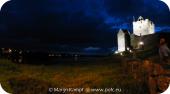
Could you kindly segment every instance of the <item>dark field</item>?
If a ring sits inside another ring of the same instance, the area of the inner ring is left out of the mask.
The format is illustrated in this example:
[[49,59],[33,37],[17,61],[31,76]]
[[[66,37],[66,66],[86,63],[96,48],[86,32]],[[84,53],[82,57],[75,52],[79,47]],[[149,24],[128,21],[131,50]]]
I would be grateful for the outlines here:
[[[124,68],[124,59],[121,57],[115,56],[112,56],[108,57],[102,57],[87,59],[89,58],[79,60],[77,61],[67,62],[71,60],[65,60],[56,62],[56,64],[47,65],[42,64],[37,65],[29,64],[21,64],[13,63],[10,61],[6,59],[0,59],[0,81],[3,87],[7,91],[13,94],[80,94],[77,92],[68,92],[64,93],[60,92],[54,92],[52,93],[47,89],[52,88],[84,88],[84,91],[81,92],[81,94],[113,94],[147,94],[147,86],[136,80],[131,76],[133,75],[128,74]],[[97,91],[89,92],[89,89],[93,89],[94,87],[94,89],[103,88],[101,89],[110,88],[115,89],[113,93],[113,91]]]

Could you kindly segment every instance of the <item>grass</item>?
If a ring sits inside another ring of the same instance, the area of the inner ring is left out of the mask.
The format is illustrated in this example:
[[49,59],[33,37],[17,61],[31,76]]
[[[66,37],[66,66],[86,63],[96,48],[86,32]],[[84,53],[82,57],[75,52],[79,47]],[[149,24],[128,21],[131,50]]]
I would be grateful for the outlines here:
[[[101,58],[91,61],[83,63],[79,62],[75,62],[70,64],[69,62],[63,64],[49,65],[42,65],[20,64],[16,64],[11,62],[11,61],[4,59],[0,59],[0,82],[5,90],[14,94],[48,94],[48,89],[49,87],[62,88],[70,88],[68,87],[75,88],[121,88],[122,92],[116,94],[144,94],[142,90],[139,89],[143,87],[135,80],[129,75],[123,72],[122,62],[121,58],[105,57],[106,58]],[[96,93],[89,93],[91,94],[105,94],[101,92]]]

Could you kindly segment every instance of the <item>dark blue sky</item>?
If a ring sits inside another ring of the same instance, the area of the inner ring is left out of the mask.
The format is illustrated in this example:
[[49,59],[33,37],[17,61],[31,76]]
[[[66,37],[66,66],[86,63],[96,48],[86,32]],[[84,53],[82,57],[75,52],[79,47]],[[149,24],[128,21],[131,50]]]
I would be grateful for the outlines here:
[[29,47],[56,48],[64,45],[65,47],[70,46],[79,47],[98,46],[105,47],[109,47],[113,46],[113,42],[115,42],[114,38],[117,30],[121,28],[126,29],[132,31],[132,27],[133,15],[136,19],[140,16],[151,19],[156,25],[156,30],[159,31],[166,29],[170,29],[170,13],[166,4],[158,0],[12,0],[5,4],[2,8],[0,15],[0,40],[1,46]]

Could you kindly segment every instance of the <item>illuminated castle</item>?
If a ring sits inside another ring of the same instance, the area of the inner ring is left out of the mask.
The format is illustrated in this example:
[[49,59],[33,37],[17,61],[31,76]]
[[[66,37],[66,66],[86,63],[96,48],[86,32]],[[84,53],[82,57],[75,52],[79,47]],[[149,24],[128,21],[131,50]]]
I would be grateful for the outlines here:
[[133,33],[138,36],[140,36],[152,34],[155,32],[155,26],[153,22],[148,19],[145,19],[145,21],[141,15],[136,22],[134,19],[133,24]]
[[121,29],[119,31],[117,35],[117,38],[118,48],[117,52],[121,52],[129,50],[130,48],[139,49],[144,48],[144,46],[145,44],[145,47],[149,47],[148,45],[152,44],[151,43],[147,41],[150,40],[154,40],[150,42],[152,42],[157,39],[155,37],[153,34],[155,33],[155,26],[153,22],[148,19],[143,19],[143,18],[141,15],[136,22],[134,19],[133,24],[133,34],[130,34],[126,29],[125,31]]

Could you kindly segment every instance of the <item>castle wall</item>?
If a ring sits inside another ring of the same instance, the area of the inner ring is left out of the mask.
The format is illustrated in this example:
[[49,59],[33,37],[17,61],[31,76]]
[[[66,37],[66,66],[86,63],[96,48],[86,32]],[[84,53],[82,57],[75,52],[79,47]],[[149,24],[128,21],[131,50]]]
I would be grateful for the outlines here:
[[154,48],[158,47],[159,42],[159,38],[158,34],[153,34],[142,36],[142,37],[134,35],[133,33],[131,36],[131,45],[135,48],[133,49],[138,49],[139,47],[139,42],[142,41],[144,42],[144,49],[156,49]]

